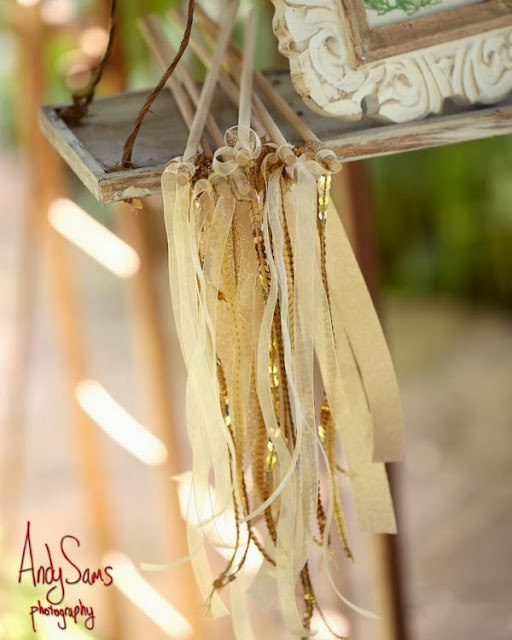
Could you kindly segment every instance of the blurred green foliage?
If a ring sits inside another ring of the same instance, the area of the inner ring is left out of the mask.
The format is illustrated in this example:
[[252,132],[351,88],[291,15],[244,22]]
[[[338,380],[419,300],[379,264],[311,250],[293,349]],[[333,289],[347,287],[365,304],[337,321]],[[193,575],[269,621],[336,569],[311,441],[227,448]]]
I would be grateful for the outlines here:
[[512,137],[504,136],[494,138],[374,159],[367,163],[371,180],[376,229],[383,267],[383,277],[387,285],[403,290],[429,292],[447,292],[472,301],[483,301],[512,307]]
[[393,11],[404,12],[407,16],[411,16],[419,12],[421,9],[434,6],[441,4],[443,0],[365,0],[364,4],[367,9],[372,11],[376,11],[379,16],[384,15]]

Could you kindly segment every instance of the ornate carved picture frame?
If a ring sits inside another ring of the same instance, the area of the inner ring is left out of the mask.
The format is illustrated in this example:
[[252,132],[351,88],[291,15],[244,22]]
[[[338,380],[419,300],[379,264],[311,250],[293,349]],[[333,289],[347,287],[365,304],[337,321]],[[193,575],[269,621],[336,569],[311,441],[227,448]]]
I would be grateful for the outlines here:
[[470,4],[471,0],[272,0],[275,6],[274,27],[280,50],[289,60],[292,80],[298,93],[311,108],[320,113],[349,120],[357,120],[365,114],[374,119],[396,122],[405,122],[443,112],[447,99],[459,105],[496,103],[512,92],[512,2],[508,0],[486,0]]

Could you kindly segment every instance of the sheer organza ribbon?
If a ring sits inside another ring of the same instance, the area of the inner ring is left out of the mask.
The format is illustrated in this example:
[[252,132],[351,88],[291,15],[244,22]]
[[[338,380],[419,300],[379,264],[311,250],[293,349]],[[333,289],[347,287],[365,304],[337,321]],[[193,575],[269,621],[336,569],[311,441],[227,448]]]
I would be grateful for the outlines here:
[[[214,616],[226,615],[227,609],[215,588],[207,553],[207,545],[232,547],[218,524],[221,518],[231,523],[239,548],[249,545],[250,526],[269,510],[276,521],[276,537],[265,540],[264,547],[275,559],[275,568],[265,563],[250,589],[242,570],[237,575],[238,584],[229,584],[236,637],[250,640],[252,632],[247,606],[240,585],[259,596],[272,580],[287,629],[300,638],[312,635],[297,604],[296,587],[311,555],[317,521],[321,467],[327,466],[325,529],[322,544],[328,578],[339,597],[358,612],[372,615],[346,600],[335,585],[329,554],[330,532],[334,525],[348,553],[348,539],[337,479],[336,440],[340,445],[361,530],[387,534],[397,530],[384,462],[398,460],[401,453],[401,413],[395,373],[379,321],[337,211],[318,190],[328,178],[336,156],[329,150],[305,151],[293,165],[282,162],[282,151],[291,145],[262,144],[258,136],[249,129],[242,145],[237,127],[226,132],[225,145],[215,152],[209,177],[197,179],[195,166],[178,158],[168,165],[161,178],[169,253],[170,288],[177,331],[188,374],[186,390],[186,423],[192,454],[191,484],[187,530],[191,560],[200,590]],[[250,450],[251,464],[257,462],[251,449],[255,423],[261,417],[275,464],[268,471],[273,479],[267,494],[261,495],[247,480],[246,450]],[[271,351],[276,349],[276,318],[280,318],[279,330],[284,368],[279,394],[288,394],[293,420],[293,439],[284,439],[281,408],[277,406],[270,380],[274,377]],[[321,438],[314,393],[315,361],[320,372],[333,428],[329,445]],[[325,241],[322,245],[317,227],[320,201]],[[176,175],[184,170],[190,182],[180,186]],[[253,181],[253,166],[258,166],[263,180]],[[262,270],[268,270],[268,282],[262,294]],[[257,257],[254,247],[260,243],[265,258]],[[223,384],[219,382],[219,365],[223,365]],[[293,259],[290,265],[285,256],[288,249]],[[234,548],[235,559],[242,555]]]

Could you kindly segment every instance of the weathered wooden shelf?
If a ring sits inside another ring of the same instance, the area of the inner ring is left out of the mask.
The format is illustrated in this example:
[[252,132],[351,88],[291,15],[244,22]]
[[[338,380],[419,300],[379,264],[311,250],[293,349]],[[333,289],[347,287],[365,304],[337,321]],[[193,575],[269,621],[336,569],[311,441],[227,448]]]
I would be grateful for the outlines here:
[[[95,100],[88,115],[78,127],[68,126],[58,115],[58,110],[62,105],[41,107],[40,120],[42,131],[81,180],[100,202],[105,203],[160,193],[160,179],[165,166],[169,160],[182,154],[186,144],[188,132],[169,91],[165,89],[157,99],[142,126],[134,148],[133,160],[136,168],[119,170],[123,143],[148,92],[129,92]],[[450,113],[404,124],[375,123],[365,119],[353,123],[320,115],[308,109],[294,90],[287,72],[276,71],[265,74],[277,90],[327,146],[335,151],[343,161],[348,161],[512,133],[512,96],[502,103],[488,107],[452,108]],[[237,123],[237,110],[219,87],[211,109],[221,129],[226,130]],[[268,107],[289,142],[300,142],[295,132],[279,113]]]

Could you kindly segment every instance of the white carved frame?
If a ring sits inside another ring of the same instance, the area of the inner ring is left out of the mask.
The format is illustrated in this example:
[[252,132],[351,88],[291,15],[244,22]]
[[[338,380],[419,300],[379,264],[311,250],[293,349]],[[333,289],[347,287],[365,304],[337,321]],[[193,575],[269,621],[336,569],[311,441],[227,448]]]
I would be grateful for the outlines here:
[[[358,42],[357,30],[353,28],[353,6],[342,0],[272,0],[275,6],[274,30],[279,42],[279,51],[289,59],[292,80],[298,93],[311,108],[326,115],[355,120],[363,116],[363,103],[368,117],[395,122],[402,122],[423,118],[430,114],[442,112],[445,99],[452,98],[457,104],[496,103],[512,92],[512,12],[497,22],[502,26],[424,48],[412,50],[373,60],[365,54],[364,42]],[[442,26],[443,15],[442,11],[437,19]]]

